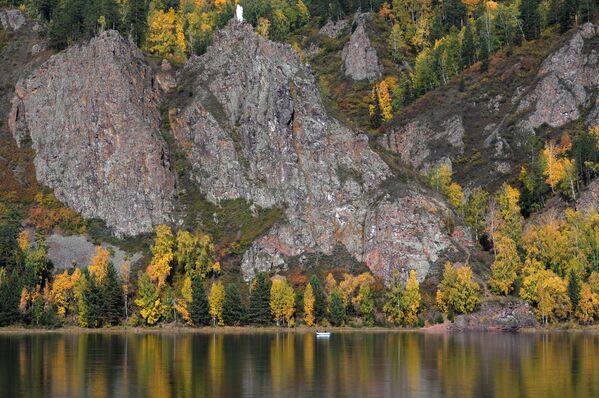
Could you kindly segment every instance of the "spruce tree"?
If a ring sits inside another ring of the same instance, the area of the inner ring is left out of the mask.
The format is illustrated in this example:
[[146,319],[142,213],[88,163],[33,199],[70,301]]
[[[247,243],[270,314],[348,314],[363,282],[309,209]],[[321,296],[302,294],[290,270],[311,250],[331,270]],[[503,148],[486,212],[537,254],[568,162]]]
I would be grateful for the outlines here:
[[238,325],[242,324],[245,318],[245,310],[242,303],[240,294],[235,284],[229,284],[226,288],[225,293],[225,297],[223,307],[223,319],[226,325]]
[[256,278],[250,297],[249,320],[251,323],[259,325],[269,325],[272,321],[270,306],[270,284],[268,279],[264,273],[259,273]]
[[315,298],[314,309],[314,313],[315,323],[321,323],[325,319],[326,313],[326,298],[319,280],[316,275],[313,274],[310,279],[310,284],[312,285],[313,293]]
[[481,67],[480,68],[481,72],[485,72],[488,71],[489,65],[489,52],[486,39],[483,34],[480,37],[480,55],[479,55],[481,63]]
[[446,27],[446,31],[448,31],[454,26],[458,28],[461,28],[463,22],[466,18],[466,7],[461,0],[447,0],[445,3]]
[[520,4],[520,17],[522,20],[522,28],[524,35],[527,40],[532,40],[538,38],[540,34],[541,23],[541,19],[539,9],[539,0],[522,0]]
[[559,0],[550,0],[547,13],[547,25],[552,25],[558,23],[560,20],[561,1]]
[[139,47],[144,41],[148,27],[147,23],[148,9],[148,3],[144,0],[129,0],[125,18],[125,25],[124,29],[130,36]]
[[13,277],[9,278],[5,278],[0,283],[0,326],[6,326],[14,323],[18,321],[20,316],[19,308],[20,296],[20,284],[16,277],[16,273],[13,273]]
[[576,15],[577,7],[576,1],[572,0],[563,0],[561,4],[559,16],[560,28],[561,32],[564,33],[571,28],[574,24]]
[[206,326],[210,325],[211,318],[209,312],[209,305],[203,283],[199,276],[194,276],[192,283],[192,301],[190,305],[190,314],[192,322],[195,326]]
[[333,326],[340,326],[344,323],[346,314],[345,306],[341,296],[338,289],[334,289],[331,294],[330,298],[329,313],[330,313],[329,318],[330,321]]
[[572,306],[572,312],[574,313],[578,306],[580,299],[580,295],[581,287],[577,276],[574,271],[570,271],[568,287],[568,293]]
[[462,68],[464,69],[471,65],[475,62],[476,55],[476,51],[474,39],[471,24],[467,21],[465,28],[462,45]]
[[101,287],[105,310],[103,316],[105,323],[112,325],[118,325],[124,314],[124,301],[123,292],[119,276],[112,262],[110,262],[107,269],[107,273],[102,283]]
[[101,289],[96,280],[95,275],[87,274],[88,283],[83,292],[83,298],[86,307],[85,320],[85,326],[94,328],[101,327],[104,319],[103,316],[106,308],[103,295]]

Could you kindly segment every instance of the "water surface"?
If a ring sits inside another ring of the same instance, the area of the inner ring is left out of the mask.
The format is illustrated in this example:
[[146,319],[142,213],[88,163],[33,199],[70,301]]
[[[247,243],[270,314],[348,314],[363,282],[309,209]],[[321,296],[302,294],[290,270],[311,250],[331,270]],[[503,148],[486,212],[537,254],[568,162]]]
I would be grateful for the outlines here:
[[454,335],[384,332],[335,333],[329,338],[316,338],[312,333],[282,333],[232,334],[87,334],[67,333],[12,335],[0,335],[0,397],[272,397],[504,397],[508,398],[527,397],[599,397],[599,334],[460,334]]

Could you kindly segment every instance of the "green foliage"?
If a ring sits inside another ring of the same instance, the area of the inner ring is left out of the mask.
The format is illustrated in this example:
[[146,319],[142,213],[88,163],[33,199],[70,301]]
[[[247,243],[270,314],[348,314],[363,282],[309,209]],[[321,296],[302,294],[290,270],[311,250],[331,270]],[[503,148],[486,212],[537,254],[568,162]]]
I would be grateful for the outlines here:
[[245,311],[238,288],[235,284],[228,284],[225,290],[225,297],[223,307],[223,317],[225,325],[237,326],[243,324],[246,315]]
[[149,8],[146,0],[128,0],[126,7],[126,12],[123,30],[129,34],[137,45],[141,46],[145,39],[148,27],[147,19]]
[[464,213],[464,217],[467,224],[474,231],[476,241],[479,237],[484,231],[486,226],[485,223],[485,217],[487,213],[489,195],[485,190],[480,187],[476,187],[471,193],[465,206]]
[[119,324],[124,315],[124,295],[120,278],[112,262],[109,262],[106,275],[101,285],[101,293],[103,297],[103,303],[105,307],[102,315],[106,324],[115,325]]
[[480,287],[472,278],[472,272],[471,268],[467,266],[463,266],[458,269],[448,262],[445,267],[442,281],[438,285],[436,296],[436,302],[440,309],[448,314],[459,313],[469,313],[473,311],[480,301]]
[[359,293],[362,298],[359,308],[359,311],[363,321],[364,325],[371,327],[374,326],[375,318],[375,305],[373,296],[371,288],[369,284],[362,284],[360,287]]
[[0,201],[0,268],[4,268],[11,269],[15,264],[15,254],[18,250],[17,241],[17,235],[21,227],[21,223],[22,221],[19,213],[14,206],[5,205]]
[[572,313],[576,310],[580,301],[581,287],[578,276],[574,271],[570,271],[568,285],[568,294],[570,301],[572,305]]
[[267,325],[271,323],[272,319],[270,308],[270,282],[265,273],[259,273],[254,280],[250,296],[249,318],[249,322],[256,325]]
[[196,275],[192,281],[192,301],[190,305],[190,312],[192,323],[196,326],[206,326],[210,325],[211,317],[209,311],[209,304],[203,283],[201,277]]
[[539,37],[541,29],[541,18],[539,10],[539,0],[521,0],[520,5],[520,16],[522,20],[522,30],[524,35],[526,39],[531,40],[536,39]]
[[0,282],[0,326],[6,326],[17,322],[20,318],[19,305],[20,289],[21,285],[17,279],[14,273],[10,279],[5,276]]
[[336,287],[331,293],[329,300],[329,319],[330,323],[334,326],[340,326],[344,324],[346,317],[346,308],[340,293]]
[[142,273],[138,280],[138,289],[136,297],[134,301],[135,305],[139,308],[141,317],[142,317],[147,325],[151,326],[157,323],[160,319],[162,305],[156,288],[150,279],[147,273]]
[[314,305],[314,313],[315,323],[322,323],[326,316],[326,297],[321,285],[320,281],[317,276],[313,274],[311,277],[309,282],[312,287],[315,300]]

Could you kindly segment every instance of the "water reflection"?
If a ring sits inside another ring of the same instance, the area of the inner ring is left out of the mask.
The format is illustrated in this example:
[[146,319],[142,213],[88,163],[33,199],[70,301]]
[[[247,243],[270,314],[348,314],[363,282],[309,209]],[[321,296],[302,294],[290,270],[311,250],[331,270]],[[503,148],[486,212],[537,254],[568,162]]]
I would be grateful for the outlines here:
[[3,397],[23,396],[32,397],[197,397],[284,396],[461,397],[599,397],[599,334],[495,334],[431,335],[415,333],[336,333],[329,339],[317,339],[314,335],[285,332],[274,334],[86,334],[0,335],[0,390]]

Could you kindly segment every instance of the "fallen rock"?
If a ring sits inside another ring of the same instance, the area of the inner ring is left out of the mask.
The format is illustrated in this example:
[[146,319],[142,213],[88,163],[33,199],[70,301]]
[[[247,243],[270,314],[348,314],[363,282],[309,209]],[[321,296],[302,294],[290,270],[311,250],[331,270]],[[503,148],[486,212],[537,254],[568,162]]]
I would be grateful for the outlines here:
[[330,38],[335,38],[339,37],[342,32],[347,28],[349,24],[347,19],[342,19],[335,21],[329,19],[325,25],[318,31],[320,35],[328,36]]
[[52,188],[58,199],[86,217],[103,219],[119,235],[133,235],[152,230],[153,225],[168,220],[176,180],[170,171],[169,158],[165,144],[159,130],[160,122],[159,100],[161,94],[151,70],[144,62],[141,51],[114,31],[107,31],[83,45],[77,45],[51,57],[30,76],[17,82],[9,119],[9,127],[19,146],[31,144],[36,153],[34,162],[38,181]]
[[454,322],[448,326],[448,330],[456,332],[469,331],[515,331],[525,328],[533,328],[538,326],[538,322],[531,307],[526,303],[517,299],[506,298],[483,302],[479,310],[471,314],[461,315],[456,316]]

